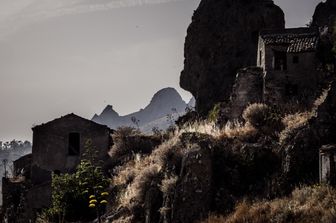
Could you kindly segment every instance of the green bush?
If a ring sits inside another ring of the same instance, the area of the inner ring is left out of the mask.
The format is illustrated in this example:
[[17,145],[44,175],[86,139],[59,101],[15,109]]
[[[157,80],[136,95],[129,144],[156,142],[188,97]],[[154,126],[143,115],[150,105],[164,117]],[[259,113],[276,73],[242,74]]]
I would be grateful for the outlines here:
[[47,211],[49,217],[60,222],[69,221],[85,221],[92,220],[100,216],[100,215],[104,210],[107,202],[105,197],[109,194],[106,191],[109,185],[109,180],[104,177],[101,167],[98,165],[95,154],[96,154],[91,147],[90,147],[78,166],[75,173],[71,174],[67,173],[58,175],[53,174],[52,179],[52,206]]
[[208,116],[208,120],[211,122],[217,122],[219,118],[221,109],[221,103],[217,103],[212,109],[212,110],[209,111]]

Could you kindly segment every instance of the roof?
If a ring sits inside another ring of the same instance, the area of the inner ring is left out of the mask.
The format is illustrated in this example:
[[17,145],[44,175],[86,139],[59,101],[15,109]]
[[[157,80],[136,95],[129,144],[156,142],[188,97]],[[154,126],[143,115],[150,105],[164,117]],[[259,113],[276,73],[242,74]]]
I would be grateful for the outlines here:
[[333,152],[336,151],[336,145],[334,144],[330,144],[328,145],[324,145],[320,148],[320,152],[323,153]]
[[289,53],[294,53],[307,52],[316,51],[319,39],[319,33],[317,29],[309,28],[292,28],[294,29],[271,30],[265,30],[260,33],[260,36],[264,41],[266,45],[276,46],[280,46],[284,47],[283,50]]
[[39,125],[33,127],[32,130],[34,130],[38,129],[42,127],[45,127],[55,122],[62,120],[67,120],[65,119],[73,120],[75,119],[87,122],[90,122],[92,124],[103,127],[109,129],[111,129],[108,126],[99,124],[95,122],[84,118],[77,115],[73,113],[69,114],[68,114],[59,118],[57,118],[53,120],[43,124]]
[[15,160],[14,163],[20,162],[23,161],[32,159],[32,153],[30,153],[28,154],[23,156]]

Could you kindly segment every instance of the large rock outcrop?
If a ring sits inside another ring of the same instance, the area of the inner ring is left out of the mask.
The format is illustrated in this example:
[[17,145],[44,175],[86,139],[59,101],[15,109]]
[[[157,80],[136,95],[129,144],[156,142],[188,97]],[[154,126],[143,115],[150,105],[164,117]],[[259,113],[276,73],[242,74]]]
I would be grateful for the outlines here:
[[203,148],[199,145],[196,144],[191,147],[189,152],[183,157],[180,179],[177,183],[175,194],[175,198],[173,202],[173,207],[172,222],[179,223],[192,223],[199,219],[205,218],[209,211],[210,211],[211,199],[212,164],[211,150],[208,148]]
[[333,25],[333,20],[335,19],[336,11],[336,0],[327,0],[326,2],[322,2],[317,6],[313,16],[313,20],[312,23],[313,25],[321,27],[326,26],[332,27]]
[[191,92],[196,99],[196,108],[201,114],[206,114],[212,106],[217,102],[228,100],[230,94],[237,70],[242,67],[256,65],[258,34],[261,29],[280,29],[285,27],[284,14],[282,10],[271,1],[259,0],[202,0],[193,17],[191,25],[189,26],[185,44],[185,65],[180,78],[180,83],[181,87]]

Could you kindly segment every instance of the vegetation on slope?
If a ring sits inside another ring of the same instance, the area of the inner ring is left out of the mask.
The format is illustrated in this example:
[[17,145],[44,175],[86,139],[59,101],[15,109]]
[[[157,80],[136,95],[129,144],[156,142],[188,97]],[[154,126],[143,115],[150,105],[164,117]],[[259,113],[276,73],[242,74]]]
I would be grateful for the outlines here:
[[315,222],[332,223],[336,221],[336,189],[323,185],[319,186],[309,186],[295,189],[289,197],[281,198],[269,201],[264,201],[252,202],[244,201],[238,204],[234,212],[226,217],[213,215],[201,223],[281,223],[300,223]]

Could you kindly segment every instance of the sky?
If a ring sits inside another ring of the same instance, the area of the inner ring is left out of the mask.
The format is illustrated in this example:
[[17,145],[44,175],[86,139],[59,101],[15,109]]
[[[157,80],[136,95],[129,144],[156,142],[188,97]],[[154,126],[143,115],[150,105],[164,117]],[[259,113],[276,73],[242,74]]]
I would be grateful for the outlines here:
[[[72,112],[89,119],[96,113],[100,113],[107,104],[113,105],[115,110],[122,115],[137,111],[147,105],[154,93],[165,87],[175,87],[187,102],[191,95],[179,87],[179,78],[183,65],[183,46],[187,28],[191,21],[191,16],[201,0],[0,0],[0,140],[23,139],[31,140],[31,127]],[[319,0],[274,0],[285,11],[287,27],[305,26],[309,21]]]

